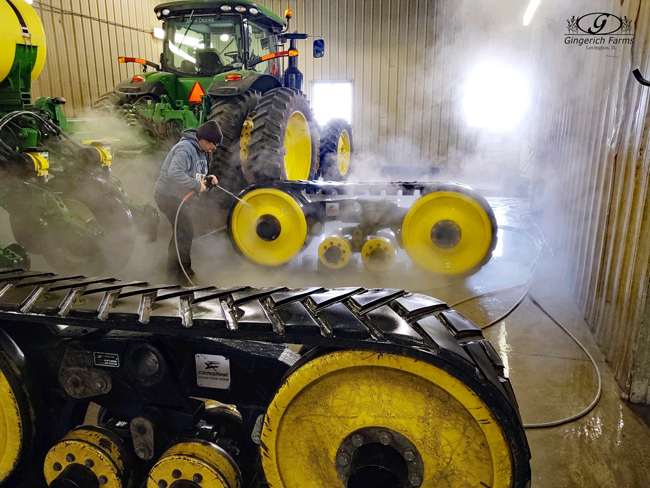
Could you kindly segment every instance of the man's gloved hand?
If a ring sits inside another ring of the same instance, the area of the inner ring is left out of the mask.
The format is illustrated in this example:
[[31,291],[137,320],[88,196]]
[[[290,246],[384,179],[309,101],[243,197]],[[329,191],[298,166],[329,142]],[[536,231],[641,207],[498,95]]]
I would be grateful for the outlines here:
[[210,189],[218,184],[218,179],[213,175],[207,175],[205,181],[201,181],[201,188],[199,194],[201,195],[210,190]]

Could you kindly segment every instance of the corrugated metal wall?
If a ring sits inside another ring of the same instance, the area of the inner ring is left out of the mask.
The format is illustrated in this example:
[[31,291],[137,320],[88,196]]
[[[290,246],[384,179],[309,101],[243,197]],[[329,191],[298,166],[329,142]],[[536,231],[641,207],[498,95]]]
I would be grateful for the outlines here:
[[[648,145],[650,122],[648,108],[650,88],[644,88],[633,79],[631,71],[636,67],[650,77],[650,9],[641,7],[641,0],[563,2],[557,0],[543,2],[532,28],[535,35],[533,54],[537,77],[537,106],[532,118],[535,122],[532,129],[538,191],[534,207],[553,246],[561,257],[577,299],[624,391],[633,401],[650,403],[648,392],[649,367],[647,310],[646,301],[649,280],[648,265],[650,261],[649,188],[650,149]],[[635,37],[633,46],[618,46],[616,50],[600,51],[563,44],[568,18],[591,12],[608,12],[634,20]]]
[[35,0],[33,5],[44,25],[48,46],[45,68],[33,85],[34,96],[61,96],[68,100],[64,110],[69,117],[81,116],[94,100],[111,89],[121,80],[140,72],[139,66],[119,64],[118,55],[143,57],[157,63],[162,43],[152,36],[153,27],[161,25],[152,10],[157,0]]

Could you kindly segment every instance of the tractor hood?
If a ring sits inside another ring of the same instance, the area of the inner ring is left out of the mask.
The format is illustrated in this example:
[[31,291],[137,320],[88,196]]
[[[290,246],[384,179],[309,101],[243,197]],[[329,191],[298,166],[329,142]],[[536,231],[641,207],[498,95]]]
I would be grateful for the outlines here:
[[255,21],[265,26],[275,33],[281,32],[286,26],[285,21],[280,17],[268,9],[251,1],[245,0],[226,1],[204,0],[189,0],[187,1],[176,1],[163,3],[155,7],[154,10],[158,18],[163,21],[169,17],[189,15],[194,11],[194,15],[225,14],[238,14]]

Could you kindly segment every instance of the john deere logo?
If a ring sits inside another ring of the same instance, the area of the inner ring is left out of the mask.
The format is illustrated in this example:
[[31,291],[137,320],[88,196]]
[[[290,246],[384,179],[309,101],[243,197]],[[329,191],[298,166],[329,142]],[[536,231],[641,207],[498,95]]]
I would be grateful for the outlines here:
[[633,45],[632,20],[625,16],[621,18],[613,14],[600,12],[586,14],[581,16],[573,16],[567,20],[567,32],[565,35],[565,44],[584,46],[589,50],[615,50],[618,45]]

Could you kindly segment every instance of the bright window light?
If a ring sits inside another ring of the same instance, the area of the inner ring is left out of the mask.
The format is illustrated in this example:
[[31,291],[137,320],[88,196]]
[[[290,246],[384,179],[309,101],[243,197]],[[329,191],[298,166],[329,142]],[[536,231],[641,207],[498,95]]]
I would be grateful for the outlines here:
[[26,2],[27,3],[31,5],[33,4],[33,0],[25,0]]
[[320,125],[324,125],[330,120],[334,118],[342,118],[352,124],[352,81],[329,81],[313,80],[313,96],[312,107],[317,121]]
[[530,2],[524,15],[523,22],[523,26],[528,26],[533,18],[534,14],[538,7],[541,2],[541,0],[530,0]]
[[169,41],[169,47],[172,53],[176,54],[189,61],[193,63],[196,63],[196,58],[193,57],[186,53],[178,47]]
[[221,34],[220,39],[223,42],[227,42],[229,40],[230,36],[227,34]]
[[521,121],[528,107],[528,85],[525,76],[518,70],[512,67],[495,63],[486,63],[478,66],[470,72],[466,83],[462,102],[468,125],[472,127],[484,128],[496,132],[505,132],[515,129]]
[[161,28],[155,27],[153,30],[153,34],[155,38],[162,39],[164,39],[164,30]]
[[201,40],[190,36],[184,35],[181,33],[175,33],[175,37],[174,42],[179,45],[186,45],[192,47],[201,49],[205,47]]

